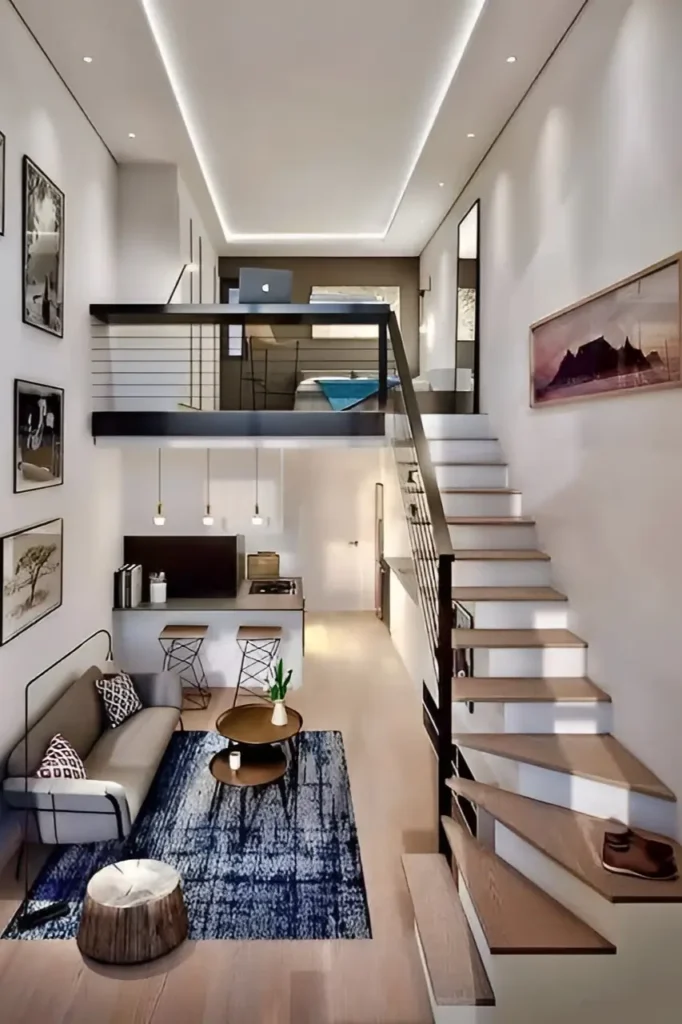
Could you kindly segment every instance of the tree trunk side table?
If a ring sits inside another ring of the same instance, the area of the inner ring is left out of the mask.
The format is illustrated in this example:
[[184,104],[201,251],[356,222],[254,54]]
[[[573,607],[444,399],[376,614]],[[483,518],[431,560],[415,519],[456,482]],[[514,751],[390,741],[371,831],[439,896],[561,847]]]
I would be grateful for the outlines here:
[[82,954],[100,962],[123,965],[150,961],[171,951],[187,938],[188,922],[179,873],[167,864],[153,860],[128,860],[109,865],[93,875],[88,884],[77,940],[78,947]]

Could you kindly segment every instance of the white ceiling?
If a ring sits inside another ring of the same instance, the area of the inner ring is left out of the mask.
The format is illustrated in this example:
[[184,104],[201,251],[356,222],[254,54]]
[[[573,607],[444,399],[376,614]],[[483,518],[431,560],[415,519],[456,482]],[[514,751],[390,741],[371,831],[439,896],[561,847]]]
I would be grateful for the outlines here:
[[273,254],[418,254],[584,1],[581,0],[285,0],[32,0],[12,0],[119,161],[159,160],[177,162],[220,252]]

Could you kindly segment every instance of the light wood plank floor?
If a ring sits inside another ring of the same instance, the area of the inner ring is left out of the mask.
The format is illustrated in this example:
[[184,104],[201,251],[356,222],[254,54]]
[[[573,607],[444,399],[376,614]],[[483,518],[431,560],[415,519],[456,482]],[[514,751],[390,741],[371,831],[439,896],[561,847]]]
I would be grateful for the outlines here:
[[[420,688],[409,680],[384,627],[370,614],[308,616],[304,687],[292,695],[291,703],[301,711],[308,729],[339,729],[343,733],[370,907],[373,939],[358,941],[280,942],[211,941],[187,943],[164,960],[134,968],[107,968],[84,962],[73,941],[0,941],[0,1020],[18,1024],[232,1024],[427,1024],[432,1020],[413,932],[411,908],[401,866],[402,852],[433,852],[436,848],[435,765],[421,721]],[[231,701],[232,691],[217,690],[207,712],[189,712],[184,716],[188,728],[212,728],[218,714]],[[0,881],[0,925],[4,927],[19,902],[11,865]]]

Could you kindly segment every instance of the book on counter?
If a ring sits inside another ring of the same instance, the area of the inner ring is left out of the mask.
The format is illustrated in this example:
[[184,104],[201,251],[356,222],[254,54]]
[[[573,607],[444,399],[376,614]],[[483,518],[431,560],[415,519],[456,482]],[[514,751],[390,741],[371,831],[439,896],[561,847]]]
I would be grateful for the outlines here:
[[114,572],[114,608],[118,609],[135,608],[141,603],[142,593],[142,566],[138,564],[126,564]]

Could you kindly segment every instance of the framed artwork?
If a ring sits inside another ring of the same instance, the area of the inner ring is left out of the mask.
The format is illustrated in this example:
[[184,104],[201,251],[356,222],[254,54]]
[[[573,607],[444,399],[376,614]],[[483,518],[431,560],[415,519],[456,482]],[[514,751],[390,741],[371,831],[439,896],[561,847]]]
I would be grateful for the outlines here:
[[22,237],[23,259],[23,321],[58,337],[63,337],[64,279],[64,234],[65,196],[49,178],[25,155],[23,165],[23,224]]
[[63,484],[63,441],[64,391],[60,388],[15,379],[14,406],[14,492],[19,493]]
[[531,406],[538,407],[576,399],[680,386],[681,291],[682,256],[678,255],[656,265],[531,326]]
[[4,235],[5,227],[5,176],[6,154],[6,142],[4,133],[0,132],[0,235]]
[[4,644],[61,606],[63,585],[63,519],[55,519],[5,536],[1,538],[2,590],[0,594],[1,622],[0,643]]

